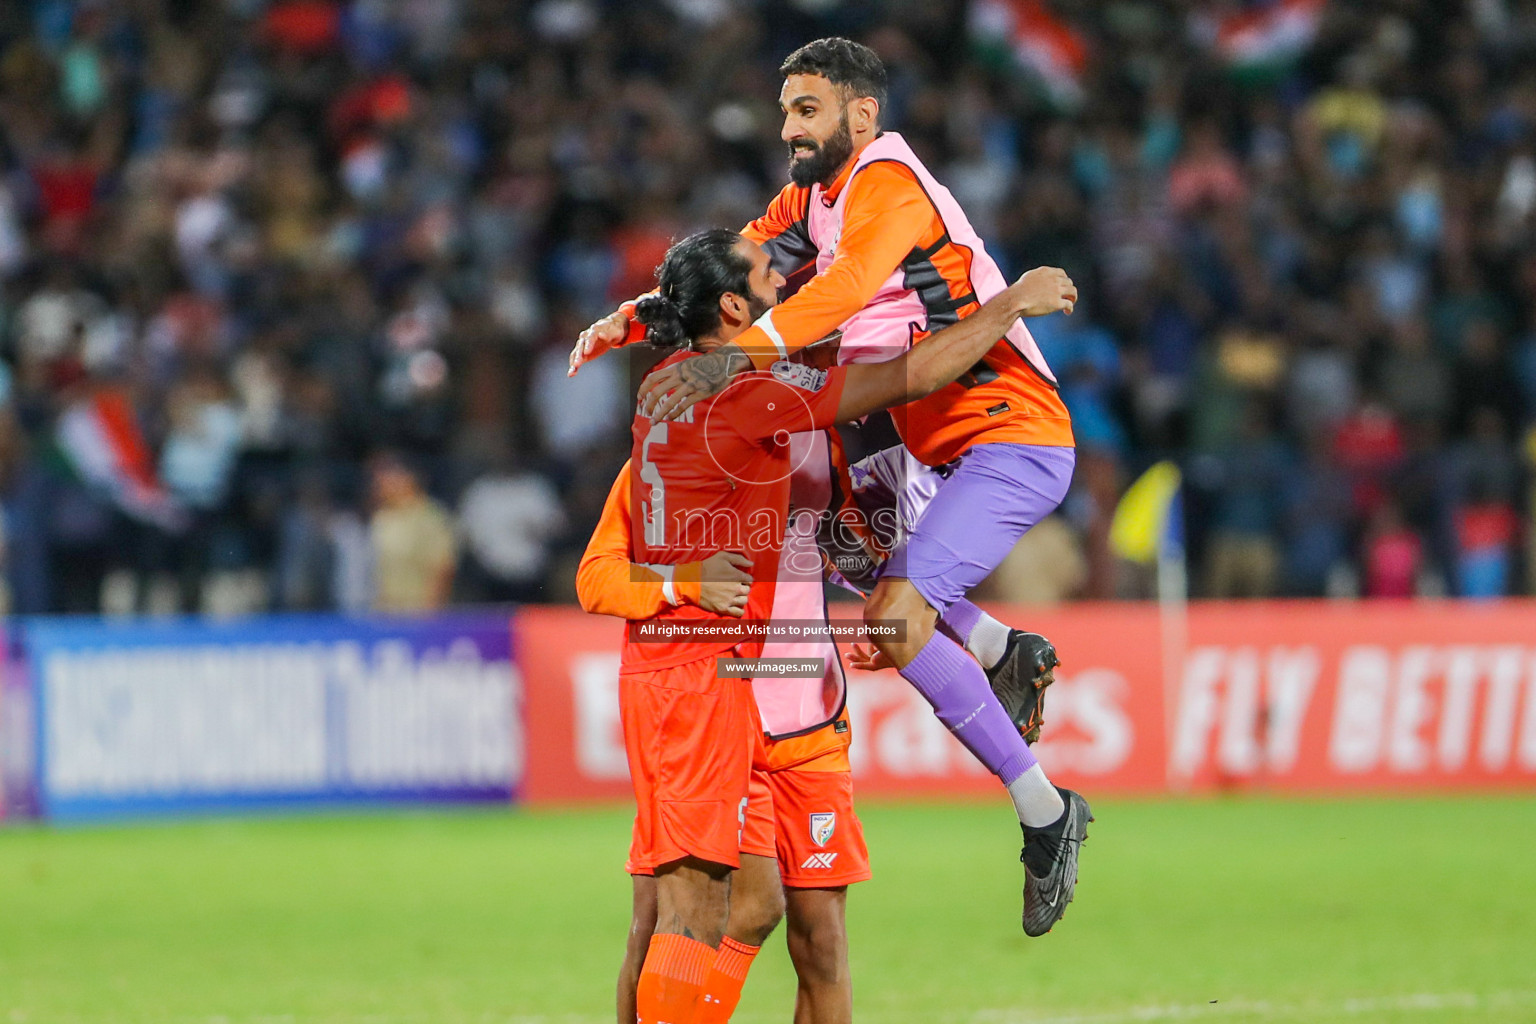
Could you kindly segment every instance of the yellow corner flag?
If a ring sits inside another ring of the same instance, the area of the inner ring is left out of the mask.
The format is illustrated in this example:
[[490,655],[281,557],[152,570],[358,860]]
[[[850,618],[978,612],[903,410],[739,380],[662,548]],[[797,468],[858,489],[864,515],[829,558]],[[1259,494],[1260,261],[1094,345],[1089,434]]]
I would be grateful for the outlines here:
[[1182,512],[1176,507],[1181,481],[1181,472],[1173,462],[1164,461],[1155,464],[1130,486],[1116,507],[1110,529],[1110,545],[1121,558],[1144,564],[1150,563],[1156,559],[1163,544],[1172,535],[1181,543],[1182,525],[1173,521]]

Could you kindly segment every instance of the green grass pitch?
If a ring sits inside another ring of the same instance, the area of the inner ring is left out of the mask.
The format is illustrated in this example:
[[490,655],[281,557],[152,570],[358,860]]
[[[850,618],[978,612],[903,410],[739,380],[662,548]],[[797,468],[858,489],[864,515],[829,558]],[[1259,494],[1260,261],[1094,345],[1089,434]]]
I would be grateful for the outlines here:
[[[1050,936],[1028,940],[1019,929],[1017,830],[1005,804],[871,805],[863,810],[877,875],[849,896],[857,1018],[880,1024],[1135,1024],[1155,1022],[1536,1022],[1536,797],[1315,800],[1263,798],[1098,802],[1075,905]],[[0,1024],[482,1024],[587,1024],[612,1020],[611,987],[627,921],[626,812],[615,809],[561,812],[389,813],[0,832]],[[738,1023],[788,1022],[794,982],[777,934],[749,980]]]

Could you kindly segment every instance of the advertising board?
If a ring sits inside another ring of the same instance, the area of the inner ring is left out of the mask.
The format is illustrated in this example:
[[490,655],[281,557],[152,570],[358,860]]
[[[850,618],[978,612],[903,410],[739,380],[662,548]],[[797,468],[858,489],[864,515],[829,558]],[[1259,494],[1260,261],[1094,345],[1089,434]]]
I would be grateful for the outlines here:
[[[1087,604],[1056,609],[992,608],[994,615],[1051,636],[1064,660],[1047,700],[1047,723],[1036,753],[1055,782],[1088,792],[1126,793],[1253,788],[1329,792],[1536,786],[1536,602],[1516,600],[1492,604],[1452,602],[1269,602],[1193,605],[1174,631],[1153,605]],[[519,621],[531,735],[525,795],[531,802],[621,798],[629,792],[616,701],[622,625],[567,609],[528,609]],[[855,738],[851,753],[859,793],[882,796],[994,793],[996,784],[947,733],[919,694],[894,672],[849,672],[848,704]],[[1170,635],[1178,645],[1167,658]]]
[[387,800],[509,800],[515,794],[523,766],[519,681],[511,656],[511,631],[505,616],[457,616],[425,620],[282,617],[215,623],[187,620],[109,624],[94,620],[27,620],[22,628],[33,703],[38,802],[43,816],[53,819],[300,803]]

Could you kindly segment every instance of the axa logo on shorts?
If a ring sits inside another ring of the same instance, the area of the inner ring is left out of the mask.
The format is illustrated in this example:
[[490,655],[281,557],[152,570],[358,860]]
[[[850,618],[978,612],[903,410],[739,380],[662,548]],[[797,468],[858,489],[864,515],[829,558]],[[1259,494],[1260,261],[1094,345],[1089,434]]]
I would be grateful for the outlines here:
[[838,855],[837,852],[822,851],[809,855],[801,866],[801,870],[831,870]]
[[820,812],[810,814],[809,819],[811,839],[818,846],[825,846],[834,834],[836,823],[836,812]]

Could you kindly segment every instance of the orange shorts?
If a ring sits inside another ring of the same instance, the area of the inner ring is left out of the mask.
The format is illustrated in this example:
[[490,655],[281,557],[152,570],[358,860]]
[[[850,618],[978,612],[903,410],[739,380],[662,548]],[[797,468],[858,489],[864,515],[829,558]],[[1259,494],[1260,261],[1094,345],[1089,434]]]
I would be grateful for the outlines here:
[[759,722],[750,684],[746,679],[715,679],[717,657],[711,656],[695,662],[651,672],[623,674],[620,678],[620,710],[630,773],[636,799],[637,811],[627,871],[648,875],[658,867],[689,856],[737,868],[754,749],[761,746]]
[[854,810],[852,778],[846,752],[851,738],[845,718],[807,736],[767,742],[765,752],[770,768],[753,770],[741,852],[778,858],[781,883],[788,888],[833,888],[869,879],[871,872],[862,826]]

